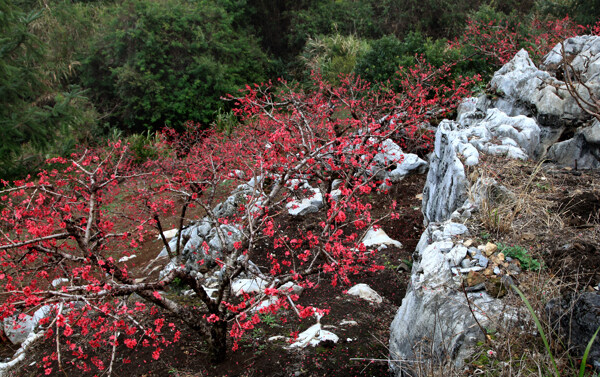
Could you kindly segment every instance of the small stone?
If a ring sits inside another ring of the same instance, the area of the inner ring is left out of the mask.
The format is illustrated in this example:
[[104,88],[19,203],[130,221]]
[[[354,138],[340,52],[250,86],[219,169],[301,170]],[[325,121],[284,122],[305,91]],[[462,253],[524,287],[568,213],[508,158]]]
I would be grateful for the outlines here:
[[499,275],[501,272],[500,268],[496,266],[495,268],[494,266],[493,272],[494,274]]
[[494,254],[490,256],[490,260],[495,264],[500,266],[501,265],[503,264],[504,260],[504,254],[502,253],[498,253],[500,254]]
[[466,281],[466,285],[469,287],[474,287],[480,284],[485,282],[485,278],[482,275],[475,272],[470,272],[467,276]]
[[481,282],[483,283],[480,283],[471,287],[466,287],[465,290],[467,292],[477,292],[485,289],[485,283]]
[[524,233],[523,235],[522,233],[521,239],[524,241],[531,241],[535,240],[535,235],[531,233]]
[[381,303],[382,301],[381,296],[366,284],[360,283],[348,289],[347,294],[356,296],[368,301],[375,303]]
[[511,262],[514,260],[510,257],[506,257],[506,261],[510,263]]
[[290,294],[301,295],[304,289],[304,288],[291,282],[288,282],[279,287],[278,291],[283,293],[286,294]]
[[477,272],[483,270],[483,268],[479,266],[473,266],[475,267],[461,268],[453,267],[451,268],[451,272],[455,275],[463,274],[467,274],[473,272]]
[[513,279],[509,276],[507,275],[505,275],[501,277],[501,280],[503,285],[508,288],[515,285],[515,283]]
[[460,265],[461,265],[462,268],[466,268],[471,267],[472,261],[469,259],[466,258],[462,260]]
[[488,257],[495,253],[498,250],[497,245],[489,242],[484,246],[484,250],[483,250]]
[[489,261],[489,259],[482,255],[478,255],[477,254],[476,259],[478,259],[478,264],[483,268],[487,268]]
[[473,245],[474,241],[473,239],[469,239],[463,242],[463,244],[464,246],[468,248]]
[[507,287],[503,282],[501,278],[495,277],[488,280],[485,285],[487,293],[491,296],[496,298],[500,298],[506,295],[507,293]]
[[483,272],[483,273],[485,276],[489,276],[493,275],[493,270],[490,268],[486,268]]

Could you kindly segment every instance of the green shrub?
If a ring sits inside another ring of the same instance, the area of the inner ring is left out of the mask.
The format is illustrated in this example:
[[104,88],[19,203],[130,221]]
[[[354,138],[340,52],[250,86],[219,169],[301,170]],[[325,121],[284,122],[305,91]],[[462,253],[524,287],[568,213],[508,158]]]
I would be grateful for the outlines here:
[[394,36],[390,35],[381,38],[371,43],[371,49],[362,56],[356,63],[355,72],[363,78],[371,82],[378,82],[388,80],[398,69],[402,63],[410,65],[414,64],[412,56],[407,56],[406,45],[399,40]]
[[288,41],[289,48],[293,51],[297,51],[301,49],[307,41],[309,37],[315,37],[319,35],[353,35],[359,38],[366,38],[371,39],[380,37],[383,33],[379,27],[374,9],[374,3],[370,1],[338,0],[333,1],[317,1],[313,3],[314,5],[290,13],[290,28],[288,36]]
[[416,62],[416,56],[421,57],[434,66],[438,67],[455,62],[460,62],[458,67],[454,67],[457,74],[466,74],[470,68],[461,61],[463,58],[463,51],[459,49],[447,49],[447,40],[441,39],[434,39],[425,36],[419,32],[410,32],[402,41],[391,35],[379,39],[371,43],[371,49],[361,56],[358,60],[356,64],[355,72],[365,79],[371,82],[380,82],[388,80],[401,67],[408,67],[413,66]]
[[89,89],[99,108],[110,124],[135,132],[159,129],[166,125],[180,129],[185,121],[190,120],[208,124],[213,120],[216,112],[223,104],[220,99],[225,94],[234,92],[244,84],[262,80],[266,59],[253,37],[239,32],[233,22],[234,18],[215,0],[188,1],[184,0],[130,0],[108,9],[105,16],[106,32],[101,34],[94,43],[90,55],[82,64],[82,79],[85,86]]
[[309,38],[302,53],[301,58],[305,65],[309,74],[311,71],[318,72],[322,75],[323,79],[335,85],[339,85],[339,74],[350,74],[354,70],[356,62],[370,47],[367,42],[352,35],[346,36],[336,34],[329,36],[321,36],[313,38]]

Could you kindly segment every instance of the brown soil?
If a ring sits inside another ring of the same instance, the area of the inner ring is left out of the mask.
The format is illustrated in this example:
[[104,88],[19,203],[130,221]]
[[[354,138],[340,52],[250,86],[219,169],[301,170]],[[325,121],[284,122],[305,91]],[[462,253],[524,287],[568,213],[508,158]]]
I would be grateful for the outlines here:
[[[276,315],[263,315],[263,322],[243,338],[238,351],[231,352],[224,363],[216,365],[210,363],[205,342],[181,324],[177,327],[183,332],[181,340],[163,351],[158,362],[152,359],[152,347],[137,347],[131,350],[119,345],[112,376],[340,376],[389,376],[387,367],[389,326],[405,293],[409,273],[398,268],[403,262],[409,264],[422,230],[421,200],[414,197],[422,191],[425,175],[408,177],[394,186],[389,194],[372,194],[373,218],[387,212],[392,200],[396,200],[402,214],[399,220],[388,219],[380,224],[387,234],[405,245],[402,249],[390,247],[377,253],[375,262],[386,267],[380,272],[363,272],[351,278],[352,284],[367,283],[385,299],[382,304],[373,304],[345,293],[349,286],[332,286],[330,277],[322,275],[311,276],[311,281],[317,285],[315,289],[306,289],[298,303],[331,310],[321,321],[322,325],[340,337],[338,344],[324,344],[302,350],[285,350],[287,340],[267,341],[269,337],[280,335],[287,337],[293,332],[302,331],[315,323],[311,318],[300,322],[292,312],[280,312]],[[44,376],[43,356],[52,354],[56,349],[55,337],[39,343],[30,353],[27,361],[20,370],[14,372],[16,376]],[[145,277],[144,269],[156,256],[162,247],[161,240],[149,239],[136,252],[134,274]],[[318,213],[299,220],[290,216],[283,216],[277,220],[285,232],[298,232],[298,230],[317,227]],[[52,361],[53,375],[84,376],[104,375],[99,371],[84,372],[77,368],[78,361],[63,350],[64,374],[58,371],[57,361]],[[261,266],[269,265],[264,253],[271,249],[266,245],[251,259]],[[97,354],[104,360],[110,360],[111,349],[90,350],[88,359]],[[341,320],[355,320],[358,326],[340,326]],[[203,214],[199,211],[188,215],[198,218]],[[144,318],[149,324],[154,318]],[[168,226],[176,225],[175,218]]]

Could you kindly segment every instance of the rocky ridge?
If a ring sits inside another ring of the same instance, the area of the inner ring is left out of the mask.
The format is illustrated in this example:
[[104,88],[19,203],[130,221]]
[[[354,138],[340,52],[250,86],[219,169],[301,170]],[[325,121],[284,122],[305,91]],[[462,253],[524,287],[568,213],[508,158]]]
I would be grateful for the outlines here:
[[[581,106],[581,102],[594,103],[600,96],[599,55],[600,37],[580,36],[557,45],[544,59],[539,69],[531,60],[525,50],[521,50],[514,58],[493,75],[487,95],[467,99],[459,108],[456,120],[443,120],[437,128],[434,150],[430,157],[430,166],[423,194],[423,210],[426,228],[415,251],[409,289],[391,326],[390,347],[390,369],[396,377],[416,370],[415,365],[450,363],[460,367],[479,341],[485,340],[484,328],[491,323],[504,323],[508,325],[517,317],[517,311],[499,298],[513,282],[511,276],[520,272],[497,249],[486,250],[496,245],[482,245],[481,250],[472,247],[471,235],[465,225],[484,202],[498,201],[512,194],[497,181],[479,177],[471,181],[469,173],[477,170],[483,156],[496,155],[511,159],[551,159],[555,165],[579,169],[595,169],[600,168],[598,107]],[[474,273],[485,269],[495,283],[486,285],[473,279]],[[494,268],[490,274],[488,264],[491,260]],[[572,97],[574,92],[579,93],[579,99]]]

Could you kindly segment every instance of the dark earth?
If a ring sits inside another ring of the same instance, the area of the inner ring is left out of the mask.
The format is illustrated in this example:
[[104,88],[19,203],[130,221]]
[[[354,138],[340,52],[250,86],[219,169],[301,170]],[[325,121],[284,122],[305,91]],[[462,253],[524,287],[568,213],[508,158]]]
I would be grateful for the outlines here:
[[[290,333],[303,331],[315,323],[314,317],[299,322],[294,313],[281,311],[276,314],[263,314],[259,325],[243,337],[238,351],[230,352],[226,361],[218,365],[210,364],[206,343],[182,324],[177,324],[182,333],[181,340],[164,350],[157,361],[152,359],[152,347],[138,347],[132,350],[119,346],[112,376],[207,376],[211,377],[290,376],[388,376],[388,353],[389,326],[405,294],[413,252],[423,230],[420,194],[426,175],[413,175],[394,185],[388,194],[372,194],[373,218],[386,214],[393,200],[397,201],[401,214],[398,220],[388,219],[380,224],[387,234],[404,245],[402,249],[389,247],[375,254],[375,262],[385,268],[377,272],[363,272],[351,277],[352,284],[366,283],[383,297],[383,304],[374,304],[344,293],[350,286],[332,286],[330,276],[316,275],[311,278],[317,288],[305,290],[298,301],[302,305],[310,305],[331,311],[321,321],[322,326],[340,337],[338,344],[326,343],[300,350],[286,350]],[[540,170],[529,162],[508,164],[502,160],[489,160],[482,169],[518,194],[524,182],[529,182],[525,192],[527,205],[515,216],[510,233],[495,233],[480,226],[470,231],[478,243],[491,241],[521,245],[542,262],[544,268],[533,276],[524,273],[515,277],[522,290],[531,292],[536,289],[535,282],[546,279],[552,283],[557,294],[567,294],[584,290],[593,290],[600,280],[597,267],[600,263],[599,239],[600,173],[551,168]],[[56,351],[55,337],[39,344],[29,352],[28,358],[21,368],[12,372],[14,376],[44,376],[43,357]],[[300,231],[317,227],[320,214],[310,214],[300,219],[287,215],[276,218],[281,230],[292,237]],[[151,239],[144,244],[136,259],[138,275],[143,276],[145,267],[152,262],[162,246],[159,240]],[[65,374],[57,373],[56,361],[51,364],[55,375],[80,376],[104,376],[107,372],[84,372],[77,368],[78,361],[64,351],[62,355]],[[266,253],[272,248],[265,244],[251,259],[266,271],[269,265]],[[536,339],[521,337],[515,350],[540,346]],[[88,358],[98,355],[103,360],[110,359],[111,349],[95,349]],[[10,357],[16,348],[4,340],[2,350],[2,357]],[[171,286],[168,294],[177,295],[186,287]],[[356,326],[340,325],[341,320],[357,321]],[[528,207],[543,208],[542,212],[528,212]],[[268,341],[272,336],[285,336],[282,340]],[[479,361],[475,360],[472,365],[478,367]],[[176,225],[174,219],[168,226]],[[145,318],[150,323],[154,318]]]
[[[237,351],[230,352],[226,361],[217,365],[210,364],[206,343],[180,322],[177,327],[182,333],[181,340],[164,350],[156,362],[152,357],[153,347],[137,347],[132,350],[121,346],[117,347],[112,376],[324,376],[388,376],[388,350],[389,326],[405,294],[413,251],[423,230],[423,218],[420,210],[421,200],[417,196],[422,190],[426,175],[413,175],[394,185],[388,194],[372,194],[372,217],[376,218],[388,212],[392,201],[396,199],[401,215],[397,220],[387,219],[380,224],[388,236],[403,243],[403,248],[389,247],[375,254],[375,263],[384,266],[383,270],[375,272],[366,271],[350,277],[352,284],[366,283],[383,297],[383,304],[373,304],[344,292],[351,286],[332,286],[330,276],[316,275],[311,278],[317,287],[303,291],[298,303],[305,306],[310,305],[331,311],[320,321],[324,328],[338,335],[340,340],[337,344],[327,343],[301,350],[285,350],[290,333],[303,331],[315,323],[314,317],[301,321],[289,311],[261,315],[262,322],[244,336]],[[28,353],[28,359],[19,370],[11,372],[16,376],[44,376],[44,357],[56,351],[56,341],[53,337],[40,343]],[[315,227],[320,218],[316,215],[303,216],[302,221],[287,215],[278,219],[283,231],[291,236],[300,229]],[[144,244],[136,256],[137,272],[142,275],[144,269],[155,257],[162,246],[159,240],[151,239]],[[77,367],[78,361],[66,351],[62,351],[63,368],[67,376],[101,376],[107,374],[94,370],[86,372]],[[112,348],[89,350],[88,362],[95,355],[104,360],[110,360]],[[250,258],[262,267],[268,268],[266,255],[255,255]],[[5,341],[3,357],[10,357],[16,348]],[[63,375],[55,361],[50,364],[53,369],[52,375]],[[339,325],[342,320],[357,321],[357,326]],[[269,336],[285,335],[283,340],[268,341]],[[170,293],[176,295],[183,287],[170,287]],[[266,253],[269,249],[266,244],[260,252]],[[74,333],[71,337],[75,343],[78,335]],[[145,318],[149,324],[153,318]]]

